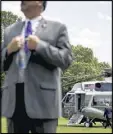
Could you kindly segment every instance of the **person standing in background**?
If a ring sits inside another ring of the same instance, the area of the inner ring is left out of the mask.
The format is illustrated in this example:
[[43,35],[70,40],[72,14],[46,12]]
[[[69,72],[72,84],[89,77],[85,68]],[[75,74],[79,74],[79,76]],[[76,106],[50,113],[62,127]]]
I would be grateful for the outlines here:
[[2,97],[2,116],[5,116],[10,122],[8,127],[10,127],[8,133],[28,133],[31,129],[38,133],[55,133],[58,123],[59,114],[59,110],[60,104],[59,106],[60,84],[60,69],[64,70],[68,68],[72,61],[71,45],[70,45],[66,26],[60,22],[47,20],[41,14],[46,8],[47,1],[21,1],[21,11],[25,14],[26,20],[21,22],[17,22],[14,24],[6,28],[4,34],[4,42],[2,46],[2,68],[6,73],[6,74],[3,86]]
[[106,123],[105,128],[107,128],[109,126],[113,127],[112,126],[112,125],[110,121],[112,117],[112,110],[113,109],[109,108],[109,103],[106,103],[107,108],[105,108],[104,112],[104,116],[106,119]]

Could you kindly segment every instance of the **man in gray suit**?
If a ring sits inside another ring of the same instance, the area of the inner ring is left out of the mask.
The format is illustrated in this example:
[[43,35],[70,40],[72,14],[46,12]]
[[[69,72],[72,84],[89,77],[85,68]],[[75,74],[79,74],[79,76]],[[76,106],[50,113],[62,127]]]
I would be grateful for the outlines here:
[[[4,42],[2,48],[2,68],[6,73],[2,91],[2,115],[6,117],[9,121],[9,132],[14,133],[27,133],[31,130],[38,133],[41,132],[46,133],[50,132],[51,133],[55,133],[56,131],[59,115],[59,110],[60,106],[59,102],[60,90],[60,71],[68,68],[72,61],[71,48],[69,42],[67,30],[65,25],[59,22],[45,19],[41,14],[45,9],[47,1],[21,1],[21,9],[25,16],[26,20],[21,22],[17,22],[14,24],[6,28],[4,34]],[[21,65],[21,69],[19,62],[21,56]],[[26,33],[31,30],[31,34]],[[26,63],[24,67],[24,62]],[[27,45],[24,43],[27,42]]]

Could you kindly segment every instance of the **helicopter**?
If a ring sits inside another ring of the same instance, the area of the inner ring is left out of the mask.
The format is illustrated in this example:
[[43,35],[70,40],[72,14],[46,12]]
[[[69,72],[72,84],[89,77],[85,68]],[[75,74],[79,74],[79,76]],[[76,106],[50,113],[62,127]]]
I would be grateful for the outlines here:
[[[63,117],[65,118],[69,117],[69,121],[67,125],[70,126],[83,123],[85,127],[92,127],[95,122],[101,122],[104,127],[106,124],[106,118],[102,115],[104,115],[104,109],[107,107],[106,104],[109,104],[109,108],[113,109],[112,108],[112,81],[110,80],[106,81],[106,80],[102,81],[89,81],[76,83],[70,91],[68,92],[67,93],[62,100],[63,108]],[[105,69],[105,71],[97,77],[101,77],[104,76],[105,78],[109,78],[112,76],[112,72],[111,69]]]

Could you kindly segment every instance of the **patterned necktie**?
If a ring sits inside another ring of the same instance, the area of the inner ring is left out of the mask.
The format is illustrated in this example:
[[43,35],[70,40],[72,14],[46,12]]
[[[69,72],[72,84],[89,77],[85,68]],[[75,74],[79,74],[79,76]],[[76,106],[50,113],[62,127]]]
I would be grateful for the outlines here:
[[30,52],[27,46],[27,42],[26,38],[28,38],[28,36],[32,34],[32,29],[30,20],[29,22],[28,20],[27,25],[25,31],[25,37],[24,48],[23,48],[20,50],[18,60],[20,70],[21,69],[25,69],[30,56]]
[[[27,26],[25,30],[25,39],[27,38],[28,38],[28,36],[32,34],[32,26],[30,21],[28,21],[27,24]],[[27,43],[26,39],[25,42],[24,47],[25,53],[28,53],[29,49],[28,51]]]

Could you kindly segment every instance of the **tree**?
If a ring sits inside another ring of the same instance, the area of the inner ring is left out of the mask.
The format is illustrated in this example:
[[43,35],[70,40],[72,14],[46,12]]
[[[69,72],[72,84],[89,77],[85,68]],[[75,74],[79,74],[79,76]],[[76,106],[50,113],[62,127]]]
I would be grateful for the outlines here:
[[104,62],[100,62],[99,65],[101,70],[103,70],[105,68],[110,68],[110,65],[108,63]]
[[4,28],[5,28],[19,20],[23,19],[22,18],[17,16],[18,15],[14,15],[12,12],[2,11],[1,12],[1,22],[3,23],[1,23],[3,27]]

